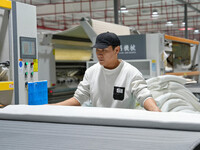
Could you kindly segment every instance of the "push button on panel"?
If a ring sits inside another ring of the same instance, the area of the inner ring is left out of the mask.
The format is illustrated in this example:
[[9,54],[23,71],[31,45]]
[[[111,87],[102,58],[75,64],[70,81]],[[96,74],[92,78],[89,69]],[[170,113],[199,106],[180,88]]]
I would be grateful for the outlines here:
[[27,67],[28,66],[28,62],[25,62],[25,67]]
[[34,72],[31,72],[31,77],[33,77]]
[[33,67],[34,63],[35,62],[31,62],[30,65],[31,69]]
[[25,72],[25,78],[27,78],[28,74],[28,72]]
[[19,67],[22,68],[23,64],[21,60],[19,63]]
[[25,82],[25,88],[29,87],[28,86],[28,82]]

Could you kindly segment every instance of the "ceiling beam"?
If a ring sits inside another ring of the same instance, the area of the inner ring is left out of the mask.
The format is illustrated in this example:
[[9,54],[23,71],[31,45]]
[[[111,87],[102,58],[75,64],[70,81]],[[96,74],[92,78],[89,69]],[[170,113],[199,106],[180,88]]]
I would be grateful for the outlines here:
[[189,3],[188,3],[183,0],[175,0],[183,4],[187,4],[187,6],[199,13],[200,13],[200,10],[193,6]]

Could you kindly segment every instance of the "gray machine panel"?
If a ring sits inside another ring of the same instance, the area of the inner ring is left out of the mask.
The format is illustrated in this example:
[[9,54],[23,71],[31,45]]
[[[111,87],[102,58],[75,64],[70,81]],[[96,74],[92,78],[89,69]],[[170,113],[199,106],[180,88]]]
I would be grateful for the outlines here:
[[126,36],[119,36],[119,38],[121,42],[120,49],[121,47],[121,49],[118,56],[121,59],[127,60],[136,59],[146,59],[146,35],[128,35]]
[[[12,25],[10,25],[10,30],[12,34],[11,38],[13,42],[12,52],[10,53],[13,53],[13,62],[10,64],[13,64],[14,86],[14,101],[11,103],[18,104],[28,104],[28,93],[27,89],[25,85],[27,82],[31,82],[38,81],[38,71],[33,68],[37,68],[38,64],[33,62],[37,62],[38,55],[37,54],[37,33],[36,12],[36,7],[31,5],[26,4],[13,1],[12,4],[12,14],[11,21]],[[27,51],[22,52],[26,49]]]

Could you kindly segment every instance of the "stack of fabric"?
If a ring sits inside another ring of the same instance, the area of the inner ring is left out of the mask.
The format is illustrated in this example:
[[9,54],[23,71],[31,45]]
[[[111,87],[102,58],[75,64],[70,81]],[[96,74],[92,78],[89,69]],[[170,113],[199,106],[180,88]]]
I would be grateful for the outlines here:
[[186,79],[185,79],[182,77],[171,75],[163,75],[165,76],[160,76],[148,79],[147,82],[148,87],[152,94],[156,102],[160,109],[164,112],[184,112],[199,113],[200,111],[200,106],[199,99],[196,98],[192,93],[192,92],[187,89],[184,85],[186,83]]

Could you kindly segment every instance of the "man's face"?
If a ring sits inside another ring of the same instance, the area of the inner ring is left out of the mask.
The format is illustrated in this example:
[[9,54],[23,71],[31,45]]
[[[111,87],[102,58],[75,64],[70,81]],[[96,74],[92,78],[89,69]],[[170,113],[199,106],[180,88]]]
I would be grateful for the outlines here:
[[104,66],[104,67],[108,69],[112,69],[113,64],[113,62],[114,64],[117,59],[117,55],[119,50],[117,49],[120,47],[117,47],[113,50],[112,46],[108,46],[107,48],[103,49],[98,49],[97,47],[96,52],[96,54],[100,64]]

